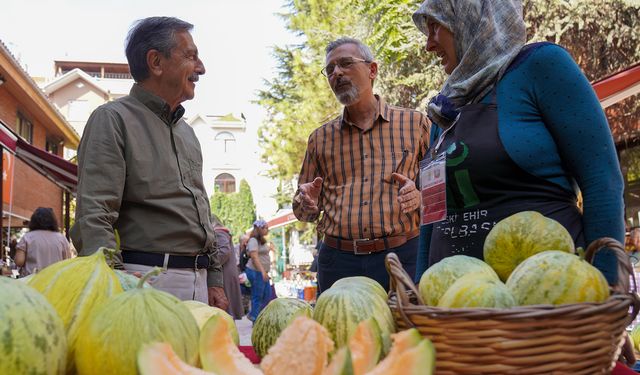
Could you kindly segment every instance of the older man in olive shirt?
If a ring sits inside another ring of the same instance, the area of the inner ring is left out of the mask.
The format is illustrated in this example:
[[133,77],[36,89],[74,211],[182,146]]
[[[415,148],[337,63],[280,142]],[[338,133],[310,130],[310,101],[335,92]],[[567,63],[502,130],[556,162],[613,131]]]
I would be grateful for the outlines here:
[[155,266],[164,267],[165,271],[152,280],[152,286],[171,293],[184,300],[190,299],[199,300],[225,309],[228,302],[223,291],[222,271],[215,244],[215,236],[210,221],[210,209],[202,178],[202,159],[200,145],[192,129],[182,118],[185,109],[179,104],[194,97],[195,81],[206,72],[190,33],[192,24],[171,17],[151,17],[138,22],[129,33],[126,52],[132,75],[136,82],[128,95],[97,108],[88,120],[78,152],[79,176],[76,222],[71,234],[74,244],[81,255],[91,254],[101,246],[115,247],[114,229],[118,231],[121,242],[123,267],[130,272],[143,273]]

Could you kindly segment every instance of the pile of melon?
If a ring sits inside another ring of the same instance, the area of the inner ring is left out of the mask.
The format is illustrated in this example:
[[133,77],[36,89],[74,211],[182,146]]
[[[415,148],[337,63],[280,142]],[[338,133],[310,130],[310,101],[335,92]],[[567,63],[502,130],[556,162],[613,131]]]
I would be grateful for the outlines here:
[[387,294],[379,284],[369,278],[355,277],[341,280],[319,298],[314,311],[305,301],[293,299],[276,299],[266,307],[255,322],[252,340],[263,361],[259,366],[253,365],[238,349],[238,333],[233,320],[225,311],[198,302],[182,301],[169,294],[153,288],[147,281],[162,271],[158,268],[140,279],[112,270],[106,258],[113,256],[113,250],[101,249],[91,256],[74,258],[53,264],[22,282],[0,277],[0,332],[2,340],[3,359],[0,363],[0,374],[147,374],[302,374],[431,374],[435,366],[435,354],[432,343],[414,330],[395,333],[395,325],[386,301]]
[[469,256],[459,255],[448,257],[435,264],[425,271],[420,280],[419,289],[423,301],[426,305],[444,308],[509,308],[514,306],[548,304],[555,305],[588,302],[604,302],[609,296],[609,286],[602,273],[574,252],[574,243],[569,233],[561,224],[534,211],[524,211],[506,218],[496,224],[489,233],[484,244],[484,261]]

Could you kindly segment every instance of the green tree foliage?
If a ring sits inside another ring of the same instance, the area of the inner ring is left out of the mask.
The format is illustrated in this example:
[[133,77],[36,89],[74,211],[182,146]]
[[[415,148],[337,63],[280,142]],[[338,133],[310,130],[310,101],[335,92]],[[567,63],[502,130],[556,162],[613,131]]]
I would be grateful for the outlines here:
[[212,214],[213,212],[231,232],[233,236],[234,242],[237,242],[242,234],[251,227],[256,218],[256,213],[253,197],[248,182],[243,179],[240,183],[239,191],[236,193],[225,193],[221,192],[216,189],[210,200]]

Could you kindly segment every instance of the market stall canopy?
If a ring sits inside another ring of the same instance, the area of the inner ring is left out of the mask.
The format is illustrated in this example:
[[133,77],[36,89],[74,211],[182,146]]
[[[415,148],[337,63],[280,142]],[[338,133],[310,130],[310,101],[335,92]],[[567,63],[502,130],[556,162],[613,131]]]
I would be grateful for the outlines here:
[[10,128],[0,121],[0,145],[5,149],[13,153],[20,159],[40,173],[62,188],[72,193],[76,192],[78,180],[77,176],[78,174],[77,165],[70,162],[58,156],[36,147],[30,144],[20,137],[15,134]]
[[267,224],[269,229],[277,228],[298,221],[294,214],[292,209],[280,209],[274,216],[267,220]]
[[638,63],[629,67],[624,70],[599,80],[592,83],[592,85],[598,97],[603,108],[606,108],[640,92],[640,63]]

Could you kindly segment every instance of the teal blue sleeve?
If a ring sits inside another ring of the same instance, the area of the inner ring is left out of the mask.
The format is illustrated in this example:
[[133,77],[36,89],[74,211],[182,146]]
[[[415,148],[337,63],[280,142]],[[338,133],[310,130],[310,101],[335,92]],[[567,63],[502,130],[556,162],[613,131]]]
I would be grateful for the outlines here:
[[[624,244],[624,226],[623,181],[615,147],[605,114],[591,85],[578,66],[567,51],[555,44],[536,51],[529,66],[531,74],[530,80],[533,84],[534,95],[543,120],[556,143],[564,166],[575,180],[582,193],[584,205],[583,222],[585,243],[589,245],[593,240],[603,237],[612,237]],[[614,253],[606,252],[598,254],[594,265],[602,271],[611,283],[617,279],[617,264]]]

